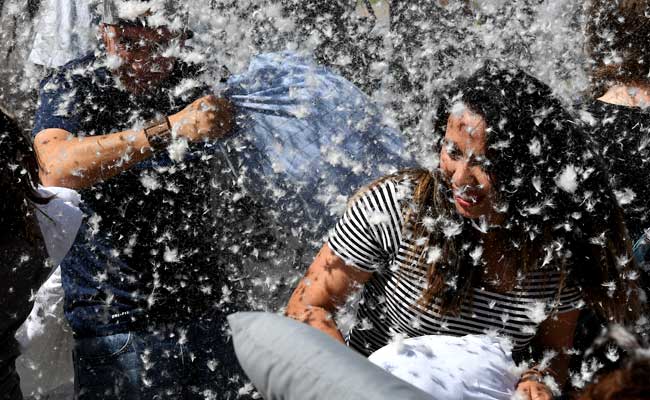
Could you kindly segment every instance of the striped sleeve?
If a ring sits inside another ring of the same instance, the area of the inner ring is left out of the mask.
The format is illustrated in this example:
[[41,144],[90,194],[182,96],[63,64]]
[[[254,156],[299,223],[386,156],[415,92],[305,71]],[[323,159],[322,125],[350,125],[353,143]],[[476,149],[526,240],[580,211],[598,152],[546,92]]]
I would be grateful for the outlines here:
[[387,265],[395,257],[401,238],[402,217],[397,196],[398,183],[390,179],[370,189],[351,204],[330,234],[328,241],[329,248],[348,264],[369,272],[373,272]]

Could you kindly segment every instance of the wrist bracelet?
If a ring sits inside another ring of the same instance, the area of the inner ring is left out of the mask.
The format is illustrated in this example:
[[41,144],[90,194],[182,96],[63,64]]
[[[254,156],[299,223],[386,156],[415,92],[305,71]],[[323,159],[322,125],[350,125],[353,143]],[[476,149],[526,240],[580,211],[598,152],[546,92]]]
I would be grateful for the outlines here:
[[545,375],[543,372],[536,368],[531,368],[523,373],[520,378],[516,383],[515,386],[515,390],[519,385],[520,383],[529,381],[533,381],[541,383],[543,383],[543,382]]
[[534,367],[524,372],[516,383],[514,388],[516,391],[521,383],[526,382],[533,381],[542,384],[547,391],[551,398],[555,398],[554,396],[553,390],[549,387],[545,381],[545,378],[550,376],[551,377],[556,378],[556,373],[552,369],[548,368],[541,370],[536,367]]
[[164,121],[155,123],[145,128],[144,127],[144,132],[150,146],[154,151],[158,151],[166,148],[171,140],[172,136],[172,129],[171,124],[168,117],[164,116]]

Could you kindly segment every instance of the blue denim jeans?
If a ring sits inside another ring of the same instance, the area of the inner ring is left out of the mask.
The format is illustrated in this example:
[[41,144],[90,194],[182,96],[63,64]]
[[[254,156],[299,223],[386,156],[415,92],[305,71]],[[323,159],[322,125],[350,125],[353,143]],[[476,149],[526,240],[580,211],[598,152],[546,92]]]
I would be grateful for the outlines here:
[[641,268],[647,272],[650,271],[650,234],[648,234],[641,236],[634,245],[633,249],[635,258]]
[[73,355],[75,367],[75,400],[114,400],[191,399],[238,399],[238,391],[245,385],[245,376],[237,363],[231,341],[226,339],[224,322],[206,321],[189,324],[177,324],[160,327],[148,331],[120,333],[108,336],[76,339]]

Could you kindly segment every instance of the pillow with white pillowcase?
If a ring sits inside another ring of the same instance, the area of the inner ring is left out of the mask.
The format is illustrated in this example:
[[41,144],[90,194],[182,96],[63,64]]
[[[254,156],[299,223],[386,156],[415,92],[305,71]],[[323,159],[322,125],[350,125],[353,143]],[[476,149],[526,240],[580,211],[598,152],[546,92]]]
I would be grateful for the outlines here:
[[470,335],[459,337],[443,335],[433,335],[406,339],[398,339],[370,355],[369,360],[383,369],[426,392],[434,399],[449,400],[463,399],[484,400],[510,400],[513,396],[518,377],[517,367],[511,357],[511,347],[505,339],[486,335]]

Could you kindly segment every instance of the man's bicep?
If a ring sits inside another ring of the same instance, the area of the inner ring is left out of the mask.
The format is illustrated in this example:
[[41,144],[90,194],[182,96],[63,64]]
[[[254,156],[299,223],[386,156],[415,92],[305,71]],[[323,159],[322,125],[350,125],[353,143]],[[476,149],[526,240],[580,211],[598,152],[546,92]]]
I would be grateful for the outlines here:
[[47,153],[59,148],[66,142],[70,140],[72,133],[64,129],[58,128],[48,128],[36,133],[34,140],[34,149],[37,154],[42,157],[47,155]]

